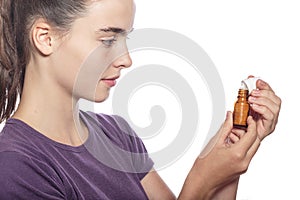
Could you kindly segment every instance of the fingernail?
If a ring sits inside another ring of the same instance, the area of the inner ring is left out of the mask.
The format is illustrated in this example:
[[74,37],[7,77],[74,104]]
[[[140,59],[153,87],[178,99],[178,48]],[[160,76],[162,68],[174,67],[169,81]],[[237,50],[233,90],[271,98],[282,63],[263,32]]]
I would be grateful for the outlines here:
[[260,91],[256,89],[257,90],[252,90],[251,94],[256,95],[257,95],[261,92]]
[[251,96],[248,98],[249,99],[247,100],[252,102],[256,100],[256,98]]
[[255,104],[251,104],[250,106],[255,109],[256,108],[257,108],[259,107]]
[[229,111],[227,111],[226,116],[227,119],[229,119],[231,115],[231,112]]

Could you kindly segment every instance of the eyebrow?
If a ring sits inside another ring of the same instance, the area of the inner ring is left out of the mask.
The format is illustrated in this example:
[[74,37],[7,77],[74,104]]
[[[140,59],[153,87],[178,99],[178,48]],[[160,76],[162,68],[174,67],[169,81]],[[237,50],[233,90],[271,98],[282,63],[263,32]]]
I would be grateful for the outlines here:
[[133,29],[132,29],[129,31],[127,31],[124,29],[116,27],[108,27],[104,28],[101,28],[95,32],[98,32],[96,33],[103,32],[108,33],[106,32],[111,32],[119,34],[127,34],[133,31]]

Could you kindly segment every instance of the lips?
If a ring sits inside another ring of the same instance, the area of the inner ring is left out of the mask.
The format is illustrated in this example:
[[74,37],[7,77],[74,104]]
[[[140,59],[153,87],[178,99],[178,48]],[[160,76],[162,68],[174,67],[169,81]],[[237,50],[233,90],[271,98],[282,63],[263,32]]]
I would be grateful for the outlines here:
[[110,87],[114,87],[116,85],[117,81],[116,80],[120,77],[115,77],[111,78],[104,78],[100,80]]
[[112,87],[116,85],[116,80],[114,79],[102,79],[102,81],[110,87]]

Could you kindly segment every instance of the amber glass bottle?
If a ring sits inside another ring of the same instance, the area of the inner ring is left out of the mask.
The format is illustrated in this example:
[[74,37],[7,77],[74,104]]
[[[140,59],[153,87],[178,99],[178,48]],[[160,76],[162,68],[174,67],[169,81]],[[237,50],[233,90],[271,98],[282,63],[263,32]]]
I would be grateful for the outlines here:
[[249,93],[247,89],[239,89],[237,100],[235,103],[234,107],[233,118],[233,123],[234,127],[239,128],[246,128],[247,126],[247,118],[249,114],[250,106],[248,102],[248,95]]

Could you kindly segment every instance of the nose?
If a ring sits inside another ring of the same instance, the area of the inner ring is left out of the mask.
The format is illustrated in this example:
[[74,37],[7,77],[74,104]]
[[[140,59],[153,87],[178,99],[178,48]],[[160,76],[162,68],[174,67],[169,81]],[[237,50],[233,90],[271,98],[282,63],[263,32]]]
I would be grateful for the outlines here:
[[120,68],[129,68],[132,64],[132,60],[130,56],[129,52],[126,52],[126,53],[117,58],[114,63],[114,66]]

